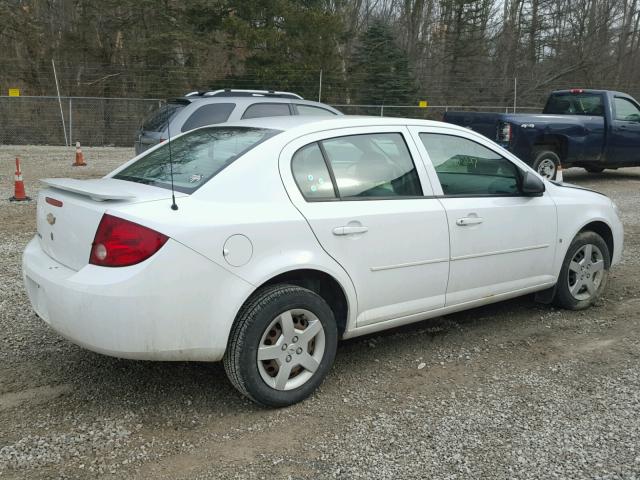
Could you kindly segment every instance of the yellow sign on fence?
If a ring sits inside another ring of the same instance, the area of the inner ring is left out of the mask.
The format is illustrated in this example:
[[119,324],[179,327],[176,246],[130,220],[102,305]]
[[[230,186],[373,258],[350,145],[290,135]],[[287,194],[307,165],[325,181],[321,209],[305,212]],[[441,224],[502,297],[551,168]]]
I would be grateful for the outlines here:
[[419,103],[419,107],[422,108],[427,108],[428,106],[428,102],[425,100],[420,100]]
[[16,97],[20,96],[20,90],[17,88],[9,88],[8,91],[8,96],[12,97]]

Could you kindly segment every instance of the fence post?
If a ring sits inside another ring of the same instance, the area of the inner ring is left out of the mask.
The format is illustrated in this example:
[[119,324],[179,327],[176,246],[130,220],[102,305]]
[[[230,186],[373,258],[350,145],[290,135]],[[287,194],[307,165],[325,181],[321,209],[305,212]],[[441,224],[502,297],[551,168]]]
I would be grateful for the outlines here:
[[384,116],[384,105],[381,105],[380,115],[381,117]]
[[322,86],[323,75],[323,71],[321,68],[319,76],[319,87],[318,98],[318,102],[321,102]]
[[514,98],[513,109],[513,113],[516,113],[517,97],[517,77],[514,77]]
[[72,99],[70,96],[68,100],[69,106],[69,141],[72,146],[73,144],[73,127],[72,106]]

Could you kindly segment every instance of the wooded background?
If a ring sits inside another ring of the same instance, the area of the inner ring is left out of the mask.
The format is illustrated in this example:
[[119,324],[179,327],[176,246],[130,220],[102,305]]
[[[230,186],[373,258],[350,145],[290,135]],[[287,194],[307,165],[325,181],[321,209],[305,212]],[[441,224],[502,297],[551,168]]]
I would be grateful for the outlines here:
[[[640,98],[640,12],[637,0],[107,0],[0,0],[0,97],[6,96],[9,88],[20,88],[22,98],[0,98],[0,143],[66,143],[77,138],[89,143],[129,145],[139,121],[159,103],[135,99],[167,99],[192,91],[222,88],[249,88],[287,90],[337,106],[345,113],[406,116],[438,119],[445,108],[512,111],[541,108],[551,89],[585,87],[621,90]],[[102,97],[62,100],[27,97],[57,94],[51,60],[55,60],[62,97]],[[430,109],[414,108],[421,99],[429,102]],[[65,118],[69,132],[62,127],[61,117]]]
[[56,60],[62,95],[110,97],[166,98],[193,90],[223,87],[248,88],[270,88],[295,91],[307,98],[317,98],[320,70],[323,76],[323,102],[336,103],[415,105],[422,98],[433,104],[504,105],[514,101],[514,78],[518,78],[518,102],[534,105],[542,101],[552,87],[586,87],[616,88],[634,93],[639,83],[640,11],[636,0],[191,0],[0,0],[0,94],[5,95],[9,87],[20,87],[23,95],[55,95],[51,59]]

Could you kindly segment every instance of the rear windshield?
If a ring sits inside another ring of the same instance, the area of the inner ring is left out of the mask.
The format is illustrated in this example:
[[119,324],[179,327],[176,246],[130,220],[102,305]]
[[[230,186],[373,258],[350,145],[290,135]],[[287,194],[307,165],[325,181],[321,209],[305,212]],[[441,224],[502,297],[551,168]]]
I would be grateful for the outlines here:
[[160,107],[157,111],[156,111],[149,115],[143,122],[142,127],[143,131],[159,132],[163,131],[170,119],[171,119],[189,103],[170,102]]
[[565,93],[559,93],[551,95],[542,113],[549,114],[585,115],[592,116],[604,116],[604,109],[602,95],[594,93],[581,93],[577,94]]
[[[117,173],[113,178],[171,189],[171,168],[173,168],[174,187],[177,192],[192,193],[234,161],[262,142],[280,132],[276,130],[247,127],[207,127],[190,132],[163,145]],[[171,164],[169,155],[171,146]]]

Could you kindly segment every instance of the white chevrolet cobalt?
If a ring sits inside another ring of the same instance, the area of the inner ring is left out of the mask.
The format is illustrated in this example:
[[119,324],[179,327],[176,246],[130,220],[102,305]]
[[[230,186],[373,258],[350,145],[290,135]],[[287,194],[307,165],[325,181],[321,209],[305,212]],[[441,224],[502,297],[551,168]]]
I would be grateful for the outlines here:
[[572,309],[586,308],[604,291],[610,267],[621,259],[624,232],[613,201],[599,193],[542,179],[529,166],[481,135],[453,125],[419,120],[355,117],[325,118],[273,117],[200,128],[156,146],[99,180],[47,179],[37,201],[37,234],[24,251],[23,267],[26,289],[35,312],[56,331],[81,347],[105,354],[130,359],[223,361],[228,376],[240,392],[264,406],[286,406],[306,398],[322,383],[334,360],[338,339],[358,336],[534,292],[541,301]]

